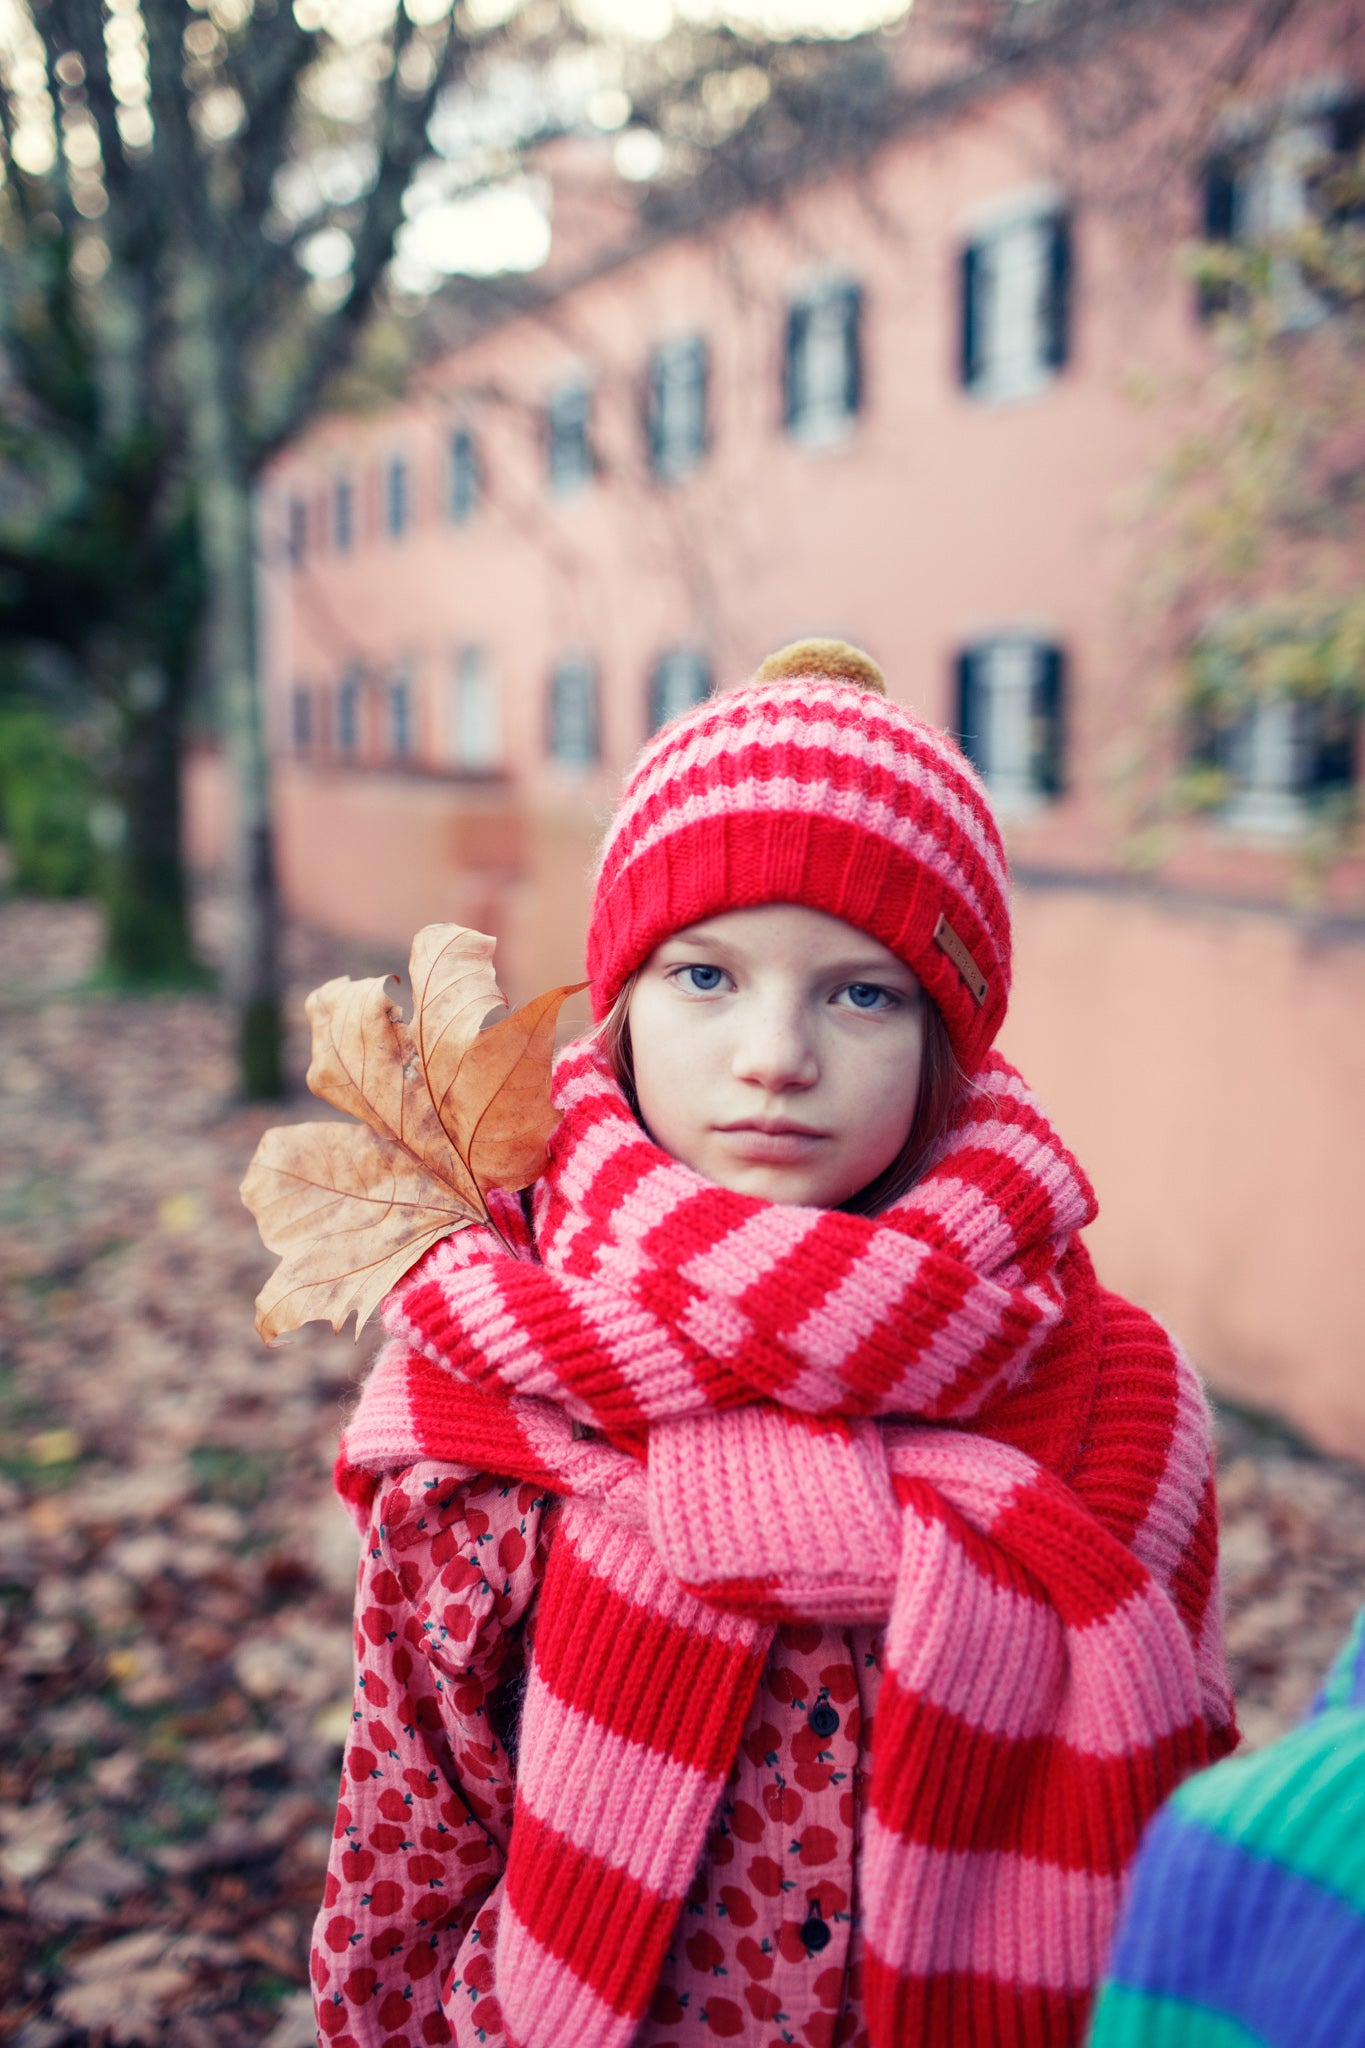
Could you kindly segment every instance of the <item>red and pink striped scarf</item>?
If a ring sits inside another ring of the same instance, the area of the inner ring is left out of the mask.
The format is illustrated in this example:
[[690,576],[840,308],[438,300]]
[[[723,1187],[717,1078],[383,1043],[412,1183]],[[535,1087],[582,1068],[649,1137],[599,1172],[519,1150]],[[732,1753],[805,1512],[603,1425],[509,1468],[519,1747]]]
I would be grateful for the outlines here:
[[528,1232],[518,1203],[497,1199],[500,1230],[465,1231],[436,1248],[386,1305],[390,1333],[345,1439],[338,1484],[361,1516],[382,1473],[428,1457],[542,1483],[565,1498],[542,1591],[520,1739],[517,1800],[497,1950],[497,1987],[508,2037],[522,2048],[624,2048],[644,2013],[747,1718],[777,1618],[886,1622],[885,1662],[859,1880],[868,1955],[866,2010],[876,2048],[907,2042],[1056,2046],[1079,2038],[1135,1843],[1154,1806],[1225,1737],[1229,1716],[1212,1588],[1212,1497],[1203,1406],[1179,1355],[1146,1319],[1111,1368],[1106,1304],[1076,1233],[1095,1213],[1088,1184],[1014,1071],[993,1054],[929,1176],[877,1219],[768,1203],[709,1184],[652,1145],[591,1045],[560,1061],[555,1096],[564,1111]]

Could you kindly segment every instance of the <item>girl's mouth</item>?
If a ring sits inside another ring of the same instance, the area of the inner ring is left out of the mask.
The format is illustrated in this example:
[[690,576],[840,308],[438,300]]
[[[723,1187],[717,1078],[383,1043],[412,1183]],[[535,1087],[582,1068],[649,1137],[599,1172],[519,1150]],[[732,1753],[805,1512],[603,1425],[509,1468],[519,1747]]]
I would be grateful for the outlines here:
[[803,1160],[826,1139],[827,1134],[812,1127],[789,1121],[757,1119],[716,1127],[717,1134],[727,1141],[727,1146],[737,1157],[757,1163],[790,1163]]

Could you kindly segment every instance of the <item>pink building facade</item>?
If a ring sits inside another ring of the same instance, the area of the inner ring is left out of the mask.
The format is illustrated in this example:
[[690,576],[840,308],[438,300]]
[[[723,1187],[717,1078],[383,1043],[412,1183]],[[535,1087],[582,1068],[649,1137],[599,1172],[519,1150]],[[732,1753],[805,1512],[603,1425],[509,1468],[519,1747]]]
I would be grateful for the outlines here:
[[452,918],[494,932],[510,996],[578,976],[593,847],[632,755],[660,719],[802,634],[838,634],[875,654],[895,695],[965,737],[1004,814],[1016,876],[1018,986],[1003,1048],[1023,1065],[1096,1178],[1103,1213],[1093,1235],[1106,1275],[1168,1317],[1221,1390],[1280,1409],[1327,1444],[1365,1454],[1365,1299],[1352,1174],[1365,1134],[1365,883],[1342,863],[1312,921],[1295,912],[1299,844],[1317,786],[1354,775],[1354,758],[1273,708],[1229,741],[1230,802],[1218,818],[1172,828],[1156,881],[1131,868],[1124,793],[1171,741],[1172,678],[1151,647],[1140,600],[1149,544],[1139,494],[1202,405],[1213,352],[1178,250],[1206,230],[1240,235],[1289,206],[1306,147],[1348,146],[1365,84],[1365,15],[1325,6],[1221,91],[1247,23],[1238,7],[1175,17],[1068,67],[969,96],[950,116],[908,121],[873,150],[688,231],[615,252],[420,373],[403,403],[375,415],[325,418],[280,460],[263,496],[263,622],[283,880],[292,912],[337,933],[403,948],[423,921]]

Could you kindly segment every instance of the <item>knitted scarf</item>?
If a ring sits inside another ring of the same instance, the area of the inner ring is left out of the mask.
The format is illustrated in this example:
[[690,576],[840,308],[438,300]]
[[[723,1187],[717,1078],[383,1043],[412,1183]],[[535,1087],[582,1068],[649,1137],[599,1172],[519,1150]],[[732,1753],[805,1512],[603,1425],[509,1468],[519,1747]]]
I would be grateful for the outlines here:
[[1198,1506],[1208,1507],[1201,1416],[1167,1344],[1123,1392],[1131,1448],[1108,1495],[1084,1497],[1082,1444],[1102,1408],[1102,1298],[1076,1232],[1095,1213],[1090,1188],[1012,1068],[992,1054],[928,1177],[877,1219],[765,1202],[708,1183],[651,1144],[595,1050],[584,1045],[560,1060],[555,1096],[563,1111],[529,1232],[515,1201],[498,1199],[493,1232],[469,1230],[437,1247],[386,1305],[390,1333],[346,1436],[337,1481],[361,1517],[383,1472],[426,1458],[536,1481],[565,1497],[543,1584],[520,1738],[517,1799],[497,1949],[497,1986],[508,2037],[522,2048],[624,2048],[645,2011],[743,1730],[777,1618],[886,1622],[885,1657],[860,1870],[868,2019],[874,2043],[1059,2044],[1077,2040],[1108,1942],[1123,1872],[1149,1813],[1209,1751],[1206,1706],[1219,1684],[1197,1642],[1205,1595],[1185,1600]]

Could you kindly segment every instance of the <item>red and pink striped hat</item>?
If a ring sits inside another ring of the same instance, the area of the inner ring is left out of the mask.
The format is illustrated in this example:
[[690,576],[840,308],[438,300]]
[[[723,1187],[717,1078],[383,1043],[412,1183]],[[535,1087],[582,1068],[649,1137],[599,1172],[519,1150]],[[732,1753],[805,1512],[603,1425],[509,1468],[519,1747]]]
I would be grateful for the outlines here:
[[998,827],[980,779],[952,739],[886,697],[882,674],[867,656],[839,641],[802,641],[767,658],[750,684],[700,704],[665,727],[645,748],[627,784],[602,850],[588,935],[588,965],[596,1016],[604,1016],[628,975],[673,932],[719,912],[777,902],[799,903],[833,914],[878,939],[911,967],[942,1012],[958,1060],[969,1075],[978,1067],[1002,1023],[1008,998],[1011,950],[1007,863]]

